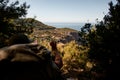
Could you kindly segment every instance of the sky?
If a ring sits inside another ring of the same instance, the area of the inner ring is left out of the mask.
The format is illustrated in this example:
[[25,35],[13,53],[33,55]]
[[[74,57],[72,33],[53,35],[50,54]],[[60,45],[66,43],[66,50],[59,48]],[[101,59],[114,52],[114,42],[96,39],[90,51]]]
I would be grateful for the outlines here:
[[[99,19],[97,20],[102,20],[105,14],[107,14],[109,10],[108,10],[109,8],[108,3],[111,1],[113,1],[114,4],[116,1],[117,0],[17,0],[21,3],[26,2],[28,6],[29,4],[30,6],[30,8],[28,10],[28,15],[27,13],[26,17],[33,18],[36,16],[36,18],[34,18],[42,22],[77,22],[75,23],[82,22],[91,22],[91,23],[96,21],[97,17]],[[15,0],[10,0],[13,1],[17,1]]]

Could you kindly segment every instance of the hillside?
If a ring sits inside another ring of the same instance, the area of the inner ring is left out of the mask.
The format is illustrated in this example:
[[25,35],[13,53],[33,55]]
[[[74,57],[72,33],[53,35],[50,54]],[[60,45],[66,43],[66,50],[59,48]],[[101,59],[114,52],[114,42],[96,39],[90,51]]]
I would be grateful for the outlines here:
[[44,29],[39,29],[35,28],[32,34],[33,37],[38,39],[39,40],[43,40],[41,41],[45,40],[49,40],[48,41],[52,40],[56,40],[65,44],[66,43],[67,43],[73,40],[78,41],[80,37],[78,34],[78,31],[72,29],[66,28],[60,28],[50,29],[46,29],[42,30]]
[[41,41],[45,40],[53,40],[53,39],[63,43],[67,43],[73,40],[78,41],[80,37],[78,34],[78,31],[73,29],[67,28],[57,28],[53,26],[50,26],[45,24],[40,21],[36,20],[32,18],[28,18],[24,19],[20,19],[15,21],[15,25],[19,26],[23,26],[22,23],[27,27],[33,26],[33,30],[34,28],[32,35],[31,33],[31,38],[35,39],[36,37],[38,41],[43,40]]
[[13,24],[17,26],[23,26],[30,27],[31,26],[38,29],[55,29],[55,27],[47,25],[33,18],[26,18],[22,19],[16,19]]
[[[55,29],[55,27],[47,25],[37,20],[34,20],[34,24],[35,28],[42,29]],[[29,17],[29,19],[30,19],[30,18]]]

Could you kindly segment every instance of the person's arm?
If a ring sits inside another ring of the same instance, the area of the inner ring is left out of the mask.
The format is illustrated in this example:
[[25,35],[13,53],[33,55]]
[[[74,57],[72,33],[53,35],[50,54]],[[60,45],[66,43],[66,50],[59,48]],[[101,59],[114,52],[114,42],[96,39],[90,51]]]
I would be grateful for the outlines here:
[[54,58],[55,59],[53,59],[56,64],[59,68],[60,69],[63,65],[62,57],[61,57],[60,53],[57,49],[57,43],[54,41],[53,40],[50,44],[50,45],[52,49],[52,54]]

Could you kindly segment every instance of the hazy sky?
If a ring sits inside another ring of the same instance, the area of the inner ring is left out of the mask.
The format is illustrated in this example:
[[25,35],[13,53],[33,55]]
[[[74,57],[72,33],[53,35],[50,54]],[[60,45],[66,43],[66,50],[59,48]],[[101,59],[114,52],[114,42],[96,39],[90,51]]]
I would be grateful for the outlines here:
[[[104,14],[107,14],[108,12],[108,7],[109,9],[108,3],[111,1],[116,2],[116,0],[19,0],[19,2],[26,2],[29,6],[30,4],[30,9],[29,7],[27,17],[32,17],[33,19],[35,15],[36,17],[36,19],[42,22],[87,22],[87,21],[91,22],[95,22],[96,18],[100,19],[99,20],[103,19]],[[10,0],[13,1],[17,1],[15,0]]]

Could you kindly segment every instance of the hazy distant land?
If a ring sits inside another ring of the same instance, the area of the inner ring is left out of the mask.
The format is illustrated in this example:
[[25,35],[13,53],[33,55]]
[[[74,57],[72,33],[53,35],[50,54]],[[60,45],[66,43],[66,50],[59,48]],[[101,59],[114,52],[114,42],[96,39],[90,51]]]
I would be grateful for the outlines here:
[[43,40],[46,39],[54,39],[60,42],[65,43],[69,42],[73,40],[78,41],[80,37],[78,34],[78,31],[74,29],[68,28],[57,28],[53,26],[47,25],[39,21],[35,21],[36,25],[36,28],[35,26],[34,30],[32,34],[33,36],[42,40],[43,38]]

